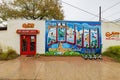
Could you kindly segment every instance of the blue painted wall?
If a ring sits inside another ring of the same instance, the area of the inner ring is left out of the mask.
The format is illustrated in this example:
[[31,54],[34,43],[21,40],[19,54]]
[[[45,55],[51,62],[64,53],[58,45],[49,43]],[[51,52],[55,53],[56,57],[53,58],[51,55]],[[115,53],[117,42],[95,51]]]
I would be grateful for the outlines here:
[[46,34],[45,38],[46,42],[45,40],[45,47],[46,51],[49,51],[49,48],[58,48],[60,42],[62,43],[62,47],[65,48],[70,48],[73,50],[71,51],[76,51],[82,53],[101,53],[101,43],[102,45],[101,36],[101,22],[97,22],[83,21],[48,21],[50,20],[46,21],[46,27],[45,36]]

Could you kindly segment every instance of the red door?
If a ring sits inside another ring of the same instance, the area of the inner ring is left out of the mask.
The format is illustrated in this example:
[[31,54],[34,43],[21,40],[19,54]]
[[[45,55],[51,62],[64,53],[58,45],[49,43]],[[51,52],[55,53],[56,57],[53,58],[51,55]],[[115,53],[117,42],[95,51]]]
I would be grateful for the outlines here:
[[35,55],[36,53],[36,35],[21,35],[20,38],[20,51],[21,55]]

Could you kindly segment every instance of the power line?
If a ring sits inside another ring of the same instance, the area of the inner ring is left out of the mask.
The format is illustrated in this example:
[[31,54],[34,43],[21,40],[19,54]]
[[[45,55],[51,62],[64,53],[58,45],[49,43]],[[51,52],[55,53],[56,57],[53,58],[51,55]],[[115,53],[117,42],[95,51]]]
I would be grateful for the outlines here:
[[[72,7],[81,11],[83,11],[87,13],[96,17],[100,17],[92,13],[87,11],[75,6],[68,3],[61,0],[61,2],[66,4]],[[116,25],[119,25],[120,27],[120,25],[113,22],[110,22],[110,21],[106,19],[101,17],[102,19],[107,21]]]
[[[100,13],[103,13],[107,11],[116,6],[119,4],[120,4],[120,2],[117,2],[117,3],[104,10]],[[94,16],[92,19],[95,18]]]
[[115,6],[118,6],[116,5],[120,4],[120,2],[117,3],[106,9],[101,12],[103,13],[107,11]]
[[120,18],[118,18],[112,21],[116,22],[120,21]]
[[120,13],[120,11],[119,11],[117,12],[116,12],[104,18],[112,17],[110,16],[116,16],[114,15]]
[[61,2],[66,4],[70,6],[79,10],[87,13],[96,17],[100,17],[92,13],[80,8],[70,4],[61,0]]

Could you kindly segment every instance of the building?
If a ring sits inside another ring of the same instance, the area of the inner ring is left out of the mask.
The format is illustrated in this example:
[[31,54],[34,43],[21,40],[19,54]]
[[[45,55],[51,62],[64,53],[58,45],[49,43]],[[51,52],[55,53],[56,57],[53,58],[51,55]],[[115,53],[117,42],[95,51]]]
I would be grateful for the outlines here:
[[[103,22],[101,28],[101,23],[99,22],[81,21],[48,21],[30,20],[11,20],[6,23],[8,23],[7,27],[1,28],[0,31],[0,48],[2,48],[4,52],[5,51],[9,48],[15,49],[17,53],[21,55],[38,54],[43,54],[48,51],[52,51],[54,50],[60,53],[57,54],[64,54],[64,52],[69,51],[76,51],[82,53],[89,53],[89,51],[91,51],[90,53],[101,53],[101,49],[103,46],[103,51],[110,46],[115,45],[120,45],[120,26],[112,23],[107,22]],[[113,34],[113,36],[106,36],[106,34],[108,35]],[[117,24],[119,24],[118,22]]]
[[[119,45],[120,47],[120,22],[102,22],[101,26],[102,24],[101,32],[102,30],[102,42],[103,46],[102,51],[105,51],[108,47],[113,46]],[[110,36],[107,36],[108,35]]]
[[10,20],[12,21],[8,21],[8,23],[7,30],[0,30],[0,44],[3,50],[5,51],[9,48],[13,48],[12,49],[16,50],[17,53],[22,55],[26,54],[30,53],[28,54],[44,53],[45,51],[45,22],[43,21],[37,21],[27,20],[29,21],[25,20],[26,21],[22,20]]

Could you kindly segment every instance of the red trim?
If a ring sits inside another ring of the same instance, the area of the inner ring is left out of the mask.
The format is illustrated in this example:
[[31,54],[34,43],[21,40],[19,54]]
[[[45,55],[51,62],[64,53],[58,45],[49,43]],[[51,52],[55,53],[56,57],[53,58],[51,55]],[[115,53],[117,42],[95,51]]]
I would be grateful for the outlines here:
[[35,35],[40,33],[40,31],[38,30],[25,30],[19,29],[15,31],[17,32],[16,33],[23,35]]
[[90,43],[91,37],[90,39],[91,36],[90,32],[92,31],[89,29],[89,47],[91,47]]
[[[20,35],[20,54],[23,55],[35,55],[36,53],[36,35],[24,35]],[[34,36],[35,37],[34,50],[32,51],[30,51],[30,42],[31,36]],[[26,51],[22,51],[22,46],[23,48],[22,44],[23,46],[22,39],[23,41],[23,36],[25,36],[25,38],[27,42],[27,44]]]
[[67,28],[65,28],[65,42],[67,42]]
[[48,45],[49,46],[53,44],[56,44],[58,42],[52,42],[46,45]]
[[84,28],[83,26],[83,30],[82,39],[82,47],[84,47]]
[[21,39],[22,36],[20,34],[20,55],[22,55],[22,37]]
[[58,42],[58,28],[56,28],[56,42]]
[[97,39],[98,43],[98,47],[100,47],[99,40],[99,29],[97,27],[97,37],[98,41]]
[[74,25],[74,44],[76,44],[76,29]]
[[57,42],[65,43],[65,41],[59,41]]
[[77,45],[78,48],[81,48],[81,46]]
[[75,44],[76,43],[68,42],[67,40],[67,43],[71,44]]

